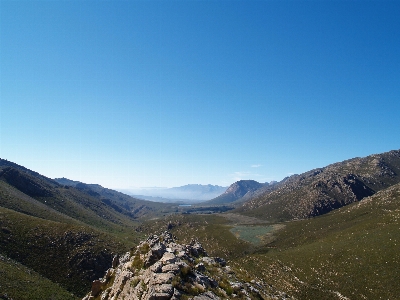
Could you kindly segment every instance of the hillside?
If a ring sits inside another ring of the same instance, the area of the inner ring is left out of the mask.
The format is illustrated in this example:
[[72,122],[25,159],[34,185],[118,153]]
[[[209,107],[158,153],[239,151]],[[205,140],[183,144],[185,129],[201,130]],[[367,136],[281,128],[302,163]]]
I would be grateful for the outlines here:
[[[16,299],[33,299],[21,291],[34,289],[33,281],[46,290],[37,293],[38,297],[57,291],[58,295],[82,296],[89,286],[92,280],[102,275],[112,262],[114,254],[124,252],[142,236],[135,231],[139,223],[133,219],[140,215],[152,216],[163,213],[152,203],[147,207],[145,201],[138,201],[142,208],[133,211],[116,200],[107,198],[92,190],[85,187],[80,189],[64,185],[23,167],[5,160],[0,160],[0,255],[2,255],[2,264],[7,271],[1,284],[1,291]],[[10,274],[14,274],[14,282],[10,281]],[[20,263],[25,271],[21,272]]]
[[78,190],[93,197],[100,199],[105,204],[122,213],[128,213],[129,217],[136,218],[148,218],[157,216],[174,211],[175,211],[175,207],[171,205],[138,199],[120,192],[111,189],[105,188],[97,184],[88,184],[63,178],[57,178],[53,180],[66,187],[73,187]]
[[247,265],[247,271],[257,274],[267,282],[300,299],[397,299],[400,292],[398,282],[399,278],[400,256],[398,249],[400,241],[400,184],[396,184],[358,202],[316,218],[286,223],[284,228],[274,234],[272,241],[267,244],[268,251],[261,251],[238,261],[237,266]]
[[293,175],[277,188],[271,191],[268,191],[244,203],[242,207],[238,208],[236,212],[261,218],[272,221],[278,221],[307,218],[324,214],[333,210],[360,200],[392,185],[400,182],[400,150],[377,154],[362,158],[356,158],[330,165],[326,167],[317,169],[298,175]]
[[[169,225],[181,243],[188,243],[196,237],[210,255],[224,258],[236,273],[240,280],[254,280],[260,285],[260,289],[278,296],[284,293],[296,299],[319,299],[332,300],[361,299],[397,299],[400,292],[399,281],[400,255],[398,249],[400,238],[400,183],[399,183],[356,202],[318,217],[302,220],[273,224],[251,217],[246,217],[230,213],[217,215],[170,215],[167,220],[160,220],[143,228],[155,232],[159,227],[161,231]],[[265,299],[277,299],[273,297]]]

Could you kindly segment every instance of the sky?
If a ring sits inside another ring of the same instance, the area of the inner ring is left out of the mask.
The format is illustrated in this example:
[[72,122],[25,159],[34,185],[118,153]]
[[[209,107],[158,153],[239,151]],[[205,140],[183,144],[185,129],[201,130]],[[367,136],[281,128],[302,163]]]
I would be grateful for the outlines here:
[[172,187],[190,184],[209,184],[227,186],[238,180],[247,179],[268,182],[355,157],[361,157],[400,148],[400,1],[301,1],[251,1],[193,1],[91,1],[80,0],[14,1],[0,0],[0,157],[24,166],[51,178],[63,177],[88,183],[96,183],[109,188]]

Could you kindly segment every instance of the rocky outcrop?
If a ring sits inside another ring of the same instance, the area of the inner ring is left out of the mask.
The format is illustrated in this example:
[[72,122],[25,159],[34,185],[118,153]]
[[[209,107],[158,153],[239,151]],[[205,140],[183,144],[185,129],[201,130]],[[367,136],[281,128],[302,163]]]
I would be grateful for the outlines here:
[[[193,240],[190,244],[184,245],[177,243],[171,233],[165,232],[159,236],[154,235],[138,245],[137,248],[114,260],[114,267],[108,270],[103,278],[93,281],[92,290],[83,300],[99,299],[104,300],[134,299],[155,300],[183,299],[204,300],[212,300],[232,298],[239,299],[263,299],[260,292],[254,284],[239,281],[234,273],[222,258],[214,257],[209,257],[206,251],[198,241]],[[116,267],[116,259],[120,261]]]

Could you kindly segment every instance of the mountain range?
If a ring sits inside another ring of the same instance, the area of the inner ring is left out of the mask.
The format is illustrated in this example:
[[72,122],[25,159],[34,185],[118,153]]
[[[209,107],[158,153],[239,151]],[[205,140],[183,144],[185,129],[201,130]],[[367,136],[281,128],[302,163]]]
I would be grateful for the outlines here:
[[120,190],[123,192],[138,198],[147,200],[163,202],[180,202],[184,201],[189,202],[199,202],[212,199],[224,193],[227,188],[222,186],[207,184],[209,185],[193,184],[189,184],[184,186],[169,188],[156,188],[148,189],[130,190],[128,189],[124,190]]
[[[130,243],[135,242],[139,235],[131,235],[139,223],[137,219],[153,218],[174,211],[171,207],[165,204],[139,200],[115,191],[105,189],[98,185],[88,185],[63,180],[63,184],[7,160],[0,159],[0,244],[1,264],[6,268],[11,268],[15,261],[27,268],[28,272],[38,272],[38,279],[27,285],[26,289],[34,288],[38,284],[44,284],[52,290],[59,288],[51,283],[52,281],[78,296],[84,293],[92,280],[101,276],[111,263],[114,255],[127,247]],[[40,299],[49,298],[44,289],[34,297],[30,294],[28,299]],[[14,276],[26,276],[13,268]],[[46,278],[51,279],[50,283],[46,282]],[[0,280],[0,286],[5,283]]]
[[[95,184],[88,184],[64,178],[52,179],[7,160],[0,159],[0,299],[77,299],[88,293],[93,280],[102,277],[119,254],[130,251],[150,234],[168,229],[189,245],[191,237],[201,240],[213,255],[230,259],[239,279],[245,282],[250,278],[258,278],[259,290],[270,296],[272,290],[281,296],[276,299],[285,299],[287,292],[299,299],[395,299],[399,291],[394,282],[400,263],[397,246],[400,241],[399,231],[400,149],[344,161],[285,178],[281,182],[260,183],[250,180],[239,181],[224,189],[213,186],[189,185],[180,189],[193,194],[193,190],[199,190],[198,195],[219,191],[213,199],[201,203],[200,214],[190,213],[176,204],[162,203],[142,200]],[[212,215],[206,205],[229,209],[228,213]],[[190,295],[197,295],[195,280],[182,277],[182,283],[190,281]],[[255,246],[248,242],[253,231],[255,239],[264,241]],[[273,233],[256,233],[267,228],[274,223]],[[192,274],[196,274],[196,266],[191,266]],[[348,278],[352,278],[352,285],[348,285]],[[243,234],[247,242],[240,241]],[[218,272],[211,268],[209,272]]]

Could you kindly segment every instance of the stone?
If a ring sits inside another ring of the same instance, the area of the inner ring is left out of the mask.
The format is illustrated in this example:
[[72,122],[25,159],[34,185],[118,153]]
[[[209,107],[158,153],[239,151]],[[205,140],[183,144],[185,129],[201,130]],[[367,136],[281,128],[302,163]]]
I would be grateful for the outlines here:
[[216,262],[213,258],[209,257],[203,257],[202,260],[203,262],[210,265],[214,265]]
[[174,274],[170,273],[154,273],[152,277],[153,278],[150,278],[149,284],[154,285],[166,284],[171,282],[174,277]]
[[227,266],[226,265],[226,261],[224,259],[217,257],[215,257],[214,260],[223,267]]
[[119,263],[119,256],[117,255],[116,254],[113,258],[112,264],[112,268],[116,268]]
[[179,265],[175,264],[168,264],[162,267],[162,272],[165,273],[169,273],[167,272],[171,273],[175,274],[175,275],[179,273],[180,268]]
[[170,264],[175,263],[177,258],[176,257],[173,253],[166,252],[160,260],[163,264]]
[[206,269],[204,264],[202,263],[200,263],[196,265],[195,268],[196,270],[200,272],[204,272]]
[[[195,300],[217,300],[221,299],[213,293],[218,286],[218,280],[229,279],[228,283],[235,292],[230,298],[235,297],[249,299],[256,294],[261,300],[260,291],[265,294],[265,290],[258,282],[244,283],[238,280],[232,269],[227,266],[225,260],[217,257],[213,258],[209,257],[199,242],[195,241],[188,245],[180,245],[174,242],[174,237],[169,233],[164,232],[159,237],[155,235],[151,236],[144,242],[140,243],[134,255],[129,252],[121,257],[116,267],[115,256],[113,260],[115,268],[108,269],[103,278],[93,282],[91,291],[83,300],[90,300],[94,299],[109,300],[136,299],[149,300],[179,300],[183,298]],[[133,274],[131,265],[133,258],[138,256],[146,262],[143,268],[135,268]],[[102,291],[113,276],[115,277],[112,286]],[[189,291],[201,290],[201,294],[194,296]],[[256,289],[253,285],[257,285]]]
[[206,292],[200,295],[194,297],[193,300],[220,300],[221,298],[217,296],[213,293],[209,291],[207,292]]
[[163,264],[159,261],[155,263],[149,268],[152,272],[156,273],[158,273],[162,272],[162,270]]

